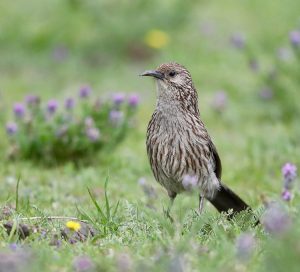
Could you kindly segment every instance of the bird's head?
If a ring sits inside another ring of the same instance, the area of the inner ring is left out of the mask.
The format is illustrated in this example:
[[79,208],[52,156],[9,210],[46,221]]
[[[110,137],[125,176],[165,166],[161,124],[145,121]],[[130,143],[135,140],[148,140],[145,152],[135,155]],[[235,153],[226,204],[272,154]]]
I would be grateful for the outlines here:
[[185,67],[177,63],[165,63],[160,65],[157,69],[145,71],[141,76],[150,76],[155,78],[157,84],[158,98],[158,103],[175,103],[175,105],[179,105],[187,108],[198,108],[197,101],[197,92],[194,87],[193,81],[189,72]]

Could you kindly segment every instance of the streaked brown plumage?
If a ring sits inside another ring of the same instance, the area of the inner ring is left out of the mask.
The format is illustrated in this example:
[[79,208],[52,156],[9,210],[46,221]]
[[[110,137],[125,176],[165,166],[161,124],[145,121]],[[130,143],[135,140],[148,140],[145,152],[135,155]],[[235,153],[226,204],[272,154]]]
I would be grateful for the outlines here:
[[245,209],[249,206],[227,187],[221,183],[221,174],[222,170],[220,158],[214,145],[203,123],[200,118],[197,93],[190,74],[185,67],[176,63],[161,64],[155,71],[147,71],[142,74],[144,76],[151,76],[156,79],[157,91],[157,103],[156,108],[149,123],[147,131],[147,151],[150,163],[155,179],[167,190],[168,194],[173,202],[177,194],[186,190],[183,181],[186,177],[193,177],[196,182],[200,197],[200,211],[202,208],[202,201],[205,197],[221,212],[232,208],[235,213]]

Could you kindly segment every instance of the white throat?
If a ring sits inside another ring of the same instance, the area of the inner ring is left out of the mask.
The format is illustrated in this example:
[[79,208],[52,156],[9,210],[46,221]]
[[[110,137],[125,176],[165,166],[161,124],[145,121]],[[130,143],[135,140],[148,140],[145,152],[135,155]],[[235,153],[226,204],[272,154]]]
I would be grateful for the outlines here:
[[158,111],[164,115],[172,117],[177,117],[180,112],[180,102],[175,98],[175,94],[173,89],[171,88],[161,80],[156,80],[157,90],[157,99],[156,110]]

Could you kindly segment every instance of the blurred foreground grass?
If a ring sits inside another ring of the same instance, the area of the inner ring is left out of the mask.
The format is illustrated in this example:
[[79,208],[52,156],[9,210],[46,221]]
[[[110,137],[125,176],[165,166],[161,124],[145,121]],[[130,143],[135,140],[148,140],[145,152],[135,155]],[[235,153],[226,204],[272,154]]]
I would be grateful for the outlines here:
[[[202,117],[219,151],[223,164],[223,180],[237,191],[258,211],[263,206],[262,199],[279,200],[282,184],[280,173],[281,166],[288,160],[300,166],[299,151],[300,128],[297,114],[290,114],[288,118],[282,118],[283,109],[291,106],[287,103],[276,103],[260,99],[259,92],[261,79],[248,68],[247,57],[230,46],[230,35],[241,31],[246,37],[246,43],[250,45],[262,68],[267,70],[271,65],[278,48],[289,43],[288,33],[299,26],[299,14],[300,4],[296,1],[232,1],[186,1],[75,1],[38,1],[32,0],[25,3],[21,1],[0,2],[0,123],[4,128],[5,120],[11,118],[11,108],[14,101],[21,101],[26,93],[36,93],[45,99],[64,98],[74,93],[81,84],[87,83],[91,85],[95,93],[108,96],[112,91],[135,92],[140,94],[142,101],[139,111],[138,121],[139,125],[115,151],[95,158],[90,166],[78,169],[71,162],[50,168],[38,166],[29,161],[6,161],[7,140],[4,129],[0,131],[0,152],[2,159],[0,166],[0,196],[1,206],[14,205],[17,180],[21,176],[19,192],[19,210],[9,215],[9,220],[21,217],[57,215],[78,216],[76,206],[85,211],[95,211],[86,188],[90,188],[99,202],[104,205],[104,179],[109,175],[109,200],[115,204],[120,200],[118,214],[119,229],[102,238],[72,245],[63,240],[61,245],[50,246],[53,233],[64,227],[64,221],[35,221],[30,223],[47,231],[48,235],[43,239],[39,230],[24,241],[19,241],[15,252],[11,248],[18,239],[14,236],[10,237],[0,227],[2,259],[13,258],[13,262],[23,264],[34,259],[34,268],[30,271],[39,271],[42,266],[51,271],[67,271],[78,270],[78,256],[87,255],[92,259],[97,271],[109,271],[154,270],[153,265],[159,271],[241,271],[297,271],[299,254],[299,186],[295,191],[294,199],[286,206],[293,220],[293,226],[287,235],[275,238],[266,234],[260,226],[255,229],[227,222],[208,206],[205,214],[199,218],[193,211],[197,206],[197,196],[180,196],[176,201],[172,212],[176,223],[172,226],[163,215],[163,206],[167,206],[167,197],[162,188],[156,184],[149,169],[144,143],[146,126],[154,106],[155,97],[154,86],[151,82],[136,77],[141,71],[152,68],[165,61],[176,61],[185,65],[191,72],[199,92],[199,101]],[[254,232],[257,242],[256,249],[252,258],[244,262],[236,258],[235,238],[244,231]],[[160,49],[151,49],[145,42],[146,33],[157,28],[168,35],[170,44]],[[220,114],[211,107],[215,92],[223,89],[228,99],[228,105]],[[146,178],[146,183],[153,186],[155,194],[151,196],[144,194],[137,181],[142,177]],[[299,101],[299,92],[293,92],[293,101]],[[205,222],[211,227],[212,231],[205,233]],[[24,257],[22,249],[29,252],[28,260]]]

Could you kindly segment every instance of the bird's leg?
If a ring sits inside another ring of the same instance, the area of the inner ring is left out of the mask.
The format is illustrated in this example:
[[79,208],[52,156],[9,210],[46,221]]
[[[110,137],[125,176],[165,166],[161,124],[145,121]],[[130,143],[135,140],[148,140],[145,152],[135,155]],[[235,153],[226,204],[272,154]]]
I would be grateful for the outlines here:
[[199,195],[199,208],[198,209],[199,215],[201,215],[203,211],[205,198],[204,197],[201,192]]
[[170,212],[173,205],[175,199],[177,195],[177,193],[172,192],[168,192],[169,197],[170,199],[169,204],[167,210],[164,210],[164,212],[167,218],[169,218],[172,223],[174,222],[174,219],[171,217]]

